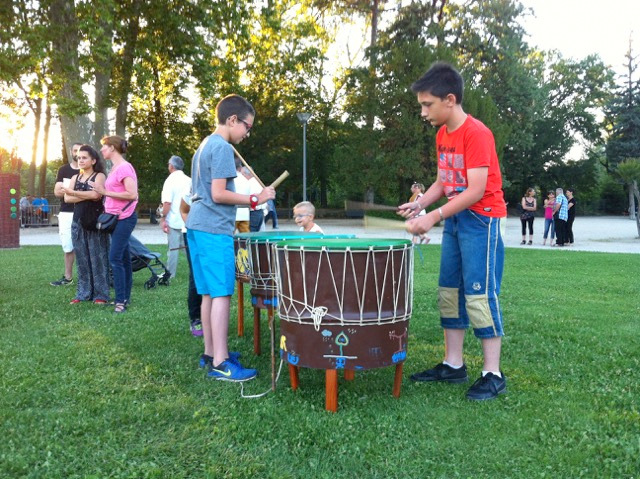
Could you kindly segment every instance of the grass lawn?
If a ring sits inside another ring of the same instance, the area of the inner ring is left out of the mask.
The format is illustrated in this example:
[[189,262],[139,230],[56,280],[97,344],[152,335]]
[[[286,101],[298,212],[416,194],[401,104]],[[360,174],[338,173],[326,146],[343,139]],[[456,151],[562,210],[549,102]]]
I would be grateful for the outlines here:
[[[506,331],[503,346],[503,369],[508,378],[508,393],[494,401],[475,403],[465,400],[466,385],[412,384],[407,375],[433,365],[444,356],[436,302],[436,292],[440,247],[423,246],[424,264],[416,254],[414,311],[401,398],[391,397],[394,367],[357,373],[355,382],[340,381],[338,414],[324,411],[324,372],[301,369],[299,391],[291,391],[285,366],[276,392],[259,399],[241,399],[239,385],[208,380],[196,364],[203,345],[189,333],[186,309],[186,259],[181,255],[178,278],[168,287],[144,290],[147,271],[135,272],[132,305],[126,314],[114,315],[110,309],[89,304],[69,305],[76,287],[50,287],[48,282],[61,276],[62,254],[59,247],[30,247],[0,252],[0,468],[0,478],[378,478],[515,478],[640,477],[640,255],[592,253],[561,250],[508,249],[501,297]],[[241,352],[247,365],[259,368],[259,378],[245,385],[245,394],[261,393],[270,387],[270,354],[253,357],[251,320],[247,319],[245,338],[236,338],[236,309],[232,309],[230,348]],[[474,380],[482,365],[479,341],[467,334],[466,360]],[[268,351],[268,327],[262,327],[262,351]],[[150,248],[165,253],[166,245]]]

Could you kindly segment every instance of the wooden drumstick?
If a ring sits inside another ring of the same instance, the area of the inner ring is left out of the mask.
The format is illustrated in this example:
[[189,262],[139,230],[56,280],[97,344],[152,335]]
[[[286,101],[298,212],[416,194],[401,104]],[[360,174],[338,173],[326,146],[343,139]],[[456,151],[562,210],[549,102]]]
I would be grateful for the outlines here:
[[256,179],[260,185],[261,185],[264,189],[265,185],[253,170],[251,167],[239,153],[235,148],[233,145],[231,145],[234,152],[236,156],[240,159],[243,164],[251,173]]
[[289,173],[286,169],[275,181],[274,180],[270,186],[275,189],[276,188],[289,176]]

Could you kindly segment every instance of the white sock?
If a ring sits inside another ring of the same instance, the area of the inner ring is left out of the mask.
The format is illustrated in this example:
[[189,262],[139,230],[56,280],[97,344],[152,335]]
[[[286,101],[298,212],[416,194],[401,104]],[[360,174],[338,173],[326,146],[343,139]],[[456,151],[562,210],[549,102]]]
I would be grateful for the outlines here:
[[486,376],[489,373],[491,373],[501,378],[502,376],[501,372],[497,371],[499,372],[491,371],[487,371],[483,370],[482,373],[482,377]]
[[452,364],[447,362],[448,361],[443,361],[443,365],[444,364],[454,369],[460,369],[463,365],[456,366]]

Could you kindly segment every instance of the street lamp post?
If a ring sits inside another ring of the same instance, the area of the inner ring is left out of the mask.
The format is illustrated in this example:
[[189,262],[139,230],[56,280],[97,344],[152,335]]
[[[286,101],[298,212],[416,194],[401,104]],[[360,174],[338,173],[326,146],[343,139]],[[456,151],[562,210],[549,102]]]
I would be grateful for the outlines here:
[[307,123],[311,116],[311,113],[297,113],[297,117],[303,126],[303,201],[307,201],[307,189],[306,156],[306,129]]

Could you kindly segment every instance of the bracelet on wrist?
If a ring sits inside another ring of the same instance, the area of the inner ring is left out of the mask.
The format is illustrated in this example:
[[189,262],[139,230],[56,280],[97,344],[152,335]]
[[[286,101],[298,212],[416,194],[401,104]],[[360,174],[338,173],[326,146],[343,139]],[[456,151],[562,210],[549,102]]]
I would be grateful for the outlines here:
[[442,208],[440,207],[438,207],[437,211],[438,211],[440,219],[440,221],[444,221],[445,219],[443,215]]

